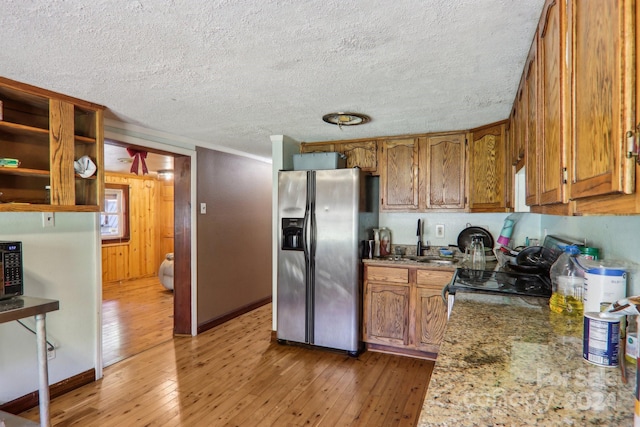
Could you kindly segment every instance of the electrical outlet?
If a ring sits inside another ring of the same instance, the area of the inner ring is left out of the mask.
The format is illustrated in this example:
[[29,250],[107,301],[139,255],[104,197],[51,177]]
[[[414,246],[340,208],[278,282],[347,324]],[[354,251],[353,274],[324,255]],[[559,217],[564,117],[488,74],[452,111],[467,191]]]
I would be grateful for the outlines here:
[[56,352],[55,347],[50,347],[52,348],[47,347],[47,360],[50,360],[55,359],[56,355]]
[[444,224],[437,224],[435,228],[436,232],[435,233],[437,238],[444,238],[445,236],[445,228]]
[[48,227],[54,227],[55,225],[55,220],[54,213],[52,212],[44,212],[42,213],[43,227],[47,228]]

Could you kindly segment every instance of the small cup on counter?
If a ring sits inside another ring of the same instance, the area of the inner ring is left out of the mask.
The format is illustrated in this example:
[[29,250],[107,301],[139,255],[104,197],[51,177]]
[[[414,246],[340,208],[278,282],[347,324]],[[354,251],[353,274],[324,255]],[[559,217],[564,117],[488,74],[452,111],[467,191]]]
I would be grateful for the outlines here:
[[406,249],[407,248],[398,246],[394,248],[394,257],[393,255],[394,260],[399,260],[403,258],[401,257],[404,257],[406,253]]

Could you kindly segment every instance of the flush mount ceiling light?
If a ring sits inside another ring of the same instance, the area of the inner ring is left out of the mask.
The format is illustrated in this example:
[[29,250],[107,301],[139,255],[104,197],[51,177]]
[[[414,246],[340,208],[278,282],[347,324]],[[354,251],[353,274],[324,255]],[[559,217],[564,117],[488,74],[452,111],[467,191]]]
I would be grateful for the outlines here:
[[327,123],[337,125],[340,129],[343,126],[353,126],[365,124],[371,120],[369,116],[363,114],[350,112],[339,112],[335,113],[330,113],[323,116],[322,119]]

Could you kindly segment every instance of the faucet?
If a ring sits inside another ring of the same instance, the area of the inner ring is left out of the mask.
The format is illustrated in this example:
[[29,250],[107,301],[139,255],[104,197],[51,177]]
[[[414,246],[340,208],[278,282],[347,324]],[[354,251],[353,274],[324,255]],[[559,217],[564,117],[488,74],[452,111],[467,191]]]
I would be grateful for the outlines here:
[[426,244],[423,243],[422,238],[422,226],[423,224],[420,219],[418,219],[417,232],[417,241],[416,254],[417,256],[421,256],[423,255],[423,251],[428,250],[430,247],[429,241],[427,239]]

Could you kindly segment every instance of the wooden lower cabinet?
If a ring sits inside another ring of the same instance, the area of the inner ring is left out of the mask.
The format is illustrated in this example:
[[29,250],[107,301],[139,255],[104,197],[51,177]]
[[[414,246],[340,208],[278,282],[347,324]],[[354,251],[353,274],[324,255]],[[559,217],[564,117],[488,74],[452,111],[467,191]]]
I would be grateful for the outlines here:
[[441,297],[442,288],[452,279],[453,271],[433,270],[416,267],[396,267],[365,265],[364,286],[363,339],[369,350],[386,352],[426,358],[435,358],[444,335],[447,318],[447,307]]
[[438,353],[440,344],[443,339],[446,328],[447,318],[447,305],[442,298],[442,290],[452,279],[452,272],[439,270],[426,270],[418,269],[416,273],[415,302],[415,313],[413,317],[415,321],[414,329],[415,333],[415,345],[417,349],[431,353]]
[[399,346],[405,346],[409,344],[409,309],[411,289],[409,285],[391,284],[383,284],[371,283],[368,288],[367,297],[370,317],[368,319],[367,335],[371,341],[386,345]]

